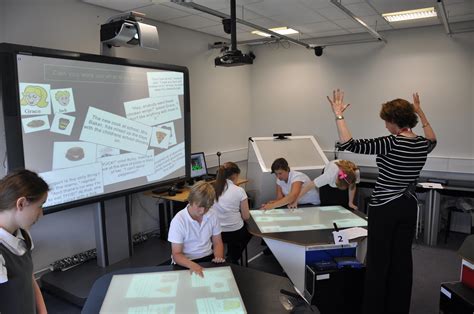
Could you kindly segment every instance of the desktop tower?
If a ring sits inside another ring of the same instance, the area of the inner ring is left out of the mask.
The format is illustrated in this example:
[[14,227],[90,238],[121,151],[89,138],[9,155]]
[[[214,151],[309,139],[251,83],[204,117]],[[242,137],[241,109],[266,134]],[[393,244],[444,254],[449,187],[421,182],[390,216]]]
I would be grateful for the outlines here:
[[305,276],[305,290],[304,294],[307,299],[312,305],[316,305],[321,314],[357,314],[362,313],[362,303],[364,284],[365,267],[359,268],[348,268],[325,270],[318,270],[315,266],[307,265]]

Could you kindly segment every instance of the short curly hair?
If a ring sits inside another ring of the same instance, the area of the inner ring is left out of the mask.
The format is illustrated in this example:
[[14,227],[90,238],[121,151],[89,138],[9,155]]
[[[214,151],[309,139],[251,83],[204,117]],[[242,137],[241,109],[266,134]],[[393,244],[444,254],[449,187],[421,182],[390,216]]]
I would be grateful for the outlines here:
[[406,100],[398,98],[383,104],[380,113],[380,117],[385,121],[396,124],[399,128],[407,127],[412,128],[416,126],[418,122],[418,118],[415,112],[414,106]]

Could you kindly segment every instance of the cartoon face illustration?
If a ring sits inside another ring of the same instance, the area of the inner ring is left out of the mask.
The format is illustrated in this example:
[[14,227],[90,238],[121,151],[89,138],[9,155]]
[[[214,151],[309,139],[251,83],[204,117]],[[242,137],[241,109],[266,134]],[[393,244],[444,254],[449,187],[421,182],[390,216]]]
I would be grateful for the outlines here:
[[26,86],[22,94],[23,97],[20,101],[21,105],[37,106],[42,108],[47,106],[48,102],[46,101],[47,97],[47,93],[45,89],[43,87],[39,86],[27,85],[29,86]]
[[65,90],[61,90],[63,91],[58,91],[55,95],[55,97],[59,104],[63,105],[61,106],[66,106],[69,104],[70,100],[70,95],[69,91]]
[[29,93],[25,95],[25,97],[27,104],[33,106],[37,105],[37,104],[40,100],[41,99],[40,95],[33,93]]

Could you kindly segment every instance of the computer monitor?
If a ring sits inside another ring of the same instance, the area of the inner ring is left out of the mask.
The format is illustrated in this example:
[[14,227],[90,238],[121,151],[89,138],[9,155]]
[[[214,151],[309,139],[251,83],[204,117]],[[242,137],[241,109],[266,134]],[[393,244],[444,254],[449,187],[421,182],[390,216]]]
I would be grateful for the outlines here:
[[197,153],[192,153],[191,156],[191,177],[192,179],[200,177],[207,176],[208,172],[207,171],[207,166],[206,164],[204,152],[201,152]]

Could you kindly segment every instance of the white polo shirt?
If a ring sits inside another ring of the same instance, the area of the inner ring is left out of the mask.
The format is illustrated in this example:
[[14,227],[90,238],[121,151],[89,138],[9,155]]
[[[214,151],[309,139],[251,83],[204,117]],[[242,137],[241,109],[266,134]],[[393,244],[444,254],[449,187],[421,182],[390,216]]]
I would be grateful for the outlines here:
[[183,252],[186,257],[192,260],[201,258],[213,254],[211,237],[221,233],[221,228],[217,216],[213,210],[210,210],[204,215],[201,223],[198,222],[191,217],[188,211],[188,206],[177,213],[171,222],[168,237],[168,241],[174,243],[183,244]]
[[[285,196],[289,194],[291,190],[291,185],[295,182],[303,182],[303,187],[311,181],[307,175],[303,173],[298,171],[294,171],[290,170],[287,183],[286,181],[277,179],[276,182],[281,188],[283,193]],[[298,204],[309,204],[320,205],[320,200],[319,195],[316,189],[312,189],[309,191],[299,199]]]
[[[315,185],[319,188],[323,186],[328,185],[334,188],[337,188],[336,181],[338,176],[339,170],[339,166],[335,163],[339,161],[340,160],[334,160],[332,161],[331,161],[327,164],[326,165],[324,169],[324,173],[319,176],[313,181]],[[360,183],[360,171],[356,169],[356,183]]]
[[248,198],[246,193],[244,189],[236,185],[230,180],[226,180],[227,184],[227,187],[219,198],[217,202],[214,203],[213,208],[217,214],[223,232],[229,232],[238,230],[243,227],[244,223],[241,214],[240,207],[240,203]]

